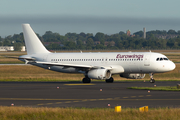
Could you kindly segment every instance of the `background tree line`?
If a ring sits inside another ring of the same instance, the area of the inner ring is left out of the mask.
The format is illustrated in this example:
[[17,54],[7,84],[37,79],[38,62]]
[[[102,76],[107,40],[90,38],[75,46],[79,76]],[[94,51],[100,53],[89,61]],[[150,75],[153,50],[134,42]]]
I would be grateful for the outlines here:
[[[134,34],[133,36],[129,36],[124,32],[120,31],[120,32],[115,34],[109,35],[99,32],[94,35],[92,33],[88,33],[86,34],[82,32],[80,34],[74,33],[68,33],[63,36],[58,33],[54,33],[50,31],[45,32],[45,34],[41,36],[37,34],[40,39],[44,45],[45,45],[48,50],[85,50],[106,49],[112,50],[121,49],[180,49],[180,31],[170,30],[169,31],[161,30],[163,31],[157,30],[153,31],[146,32],[146,39],[143,38],[143,31],[139,31],[135,33]],[[19,33],[21,34],[15,34],[12,36],[10,35],[4,38],[0,37],[0,46],[14,46],[15,50],[19,51],[22,45],[23,47],[24,43],[23,33]]]

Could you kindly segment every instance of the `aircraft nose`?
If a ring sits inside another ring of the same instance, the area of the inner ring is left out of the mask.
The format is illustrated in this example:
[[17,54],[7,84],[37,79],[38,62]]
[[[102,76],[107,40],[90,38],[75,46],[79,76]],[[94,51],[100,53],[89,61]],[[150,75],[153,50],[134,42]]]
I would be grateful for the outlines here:
[[177,67],[176,66],[172,61],[169,65],[169,69],[172,70],[173,70]]

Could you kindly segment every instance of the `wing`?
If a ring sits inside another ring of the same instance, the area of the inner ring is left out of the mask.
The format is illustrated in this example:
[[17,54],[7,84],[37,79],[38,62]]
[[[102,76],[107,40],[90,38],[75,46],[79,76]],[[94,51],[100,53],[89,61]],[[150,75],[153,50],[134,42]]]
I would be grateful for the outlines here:
[[124,73],[124,68],[123,67],[119,65],[115,65],[101,66],[97,66],[87,65],[73,64],[58,63],[45,62],[37,61],[34,62],[37,63],[49,66],[49,67],[52,66],[56,66],[71,67],[76,68],[83,71],[88,71],[92,69],[106,69],[110,70],[112,74],[115,74]]
[[40,61],[34,61],[37,63],[50,66],[58,66],[71,67],[82,69],[94,69],[101,68],[103,67],[89,65],[84,65],[72,64],[58,63],[42,62]]

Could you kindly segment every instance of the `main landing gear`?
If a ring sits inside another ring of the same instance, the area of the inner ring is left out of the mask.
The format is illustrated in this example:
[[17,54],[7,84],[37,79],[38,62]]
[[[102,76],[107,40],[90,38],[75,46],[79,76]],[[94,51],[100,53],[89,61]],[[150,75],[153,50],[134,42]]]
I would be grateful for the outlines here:
[[152,83],[155,83],[155,79],[153,77],[153,73],[149,73],[150,77],[150,81],[148,82]]
[[108,79],[106,79],[106,83],[113,83],[114,79],[111,77]]
[[85,83],[90,83],[91,81],[91,79],[87,77],[86,77],[82,79],[82,82]]
[[[85,83],[90,83],[91,81],[91,79],[86,76],[86,77],[82,79],[82,82]],[[106,79],[106,83],[113,83],[114,81],[115,80],[111,77],[112,78]]]

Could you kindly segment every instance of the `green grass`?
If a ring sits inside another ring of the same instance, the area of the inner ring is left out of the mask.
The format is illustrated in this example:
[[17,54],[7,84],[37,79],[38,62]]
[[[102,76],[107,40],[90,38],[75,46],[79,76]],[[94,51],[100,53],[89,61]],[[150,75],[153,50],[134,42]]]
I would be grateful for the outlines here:
[[3,120],[160,120],[178,120],[180,117],[180,108],[155,108],[151,109],[150,108],[148,112],[139,112],[139,110],[134,108],[135,109],[127,108],[122,108],[122,112],[118,113],[114,111],[114,108],[48,108],[44,107],[40,108],[24,107],[17,107],[13,106],[9,107],[4,107],[0,106],[0,119]]
[[0,61],[0,64],[24,64],[24,62],[20,61]]
[[146,90],[152,90],[165,91],[180,91],[180,89],[177,89],[177,86],[159,86],[157,87],[128,87],[128,89],[133,89]]

